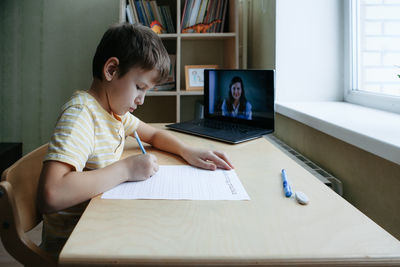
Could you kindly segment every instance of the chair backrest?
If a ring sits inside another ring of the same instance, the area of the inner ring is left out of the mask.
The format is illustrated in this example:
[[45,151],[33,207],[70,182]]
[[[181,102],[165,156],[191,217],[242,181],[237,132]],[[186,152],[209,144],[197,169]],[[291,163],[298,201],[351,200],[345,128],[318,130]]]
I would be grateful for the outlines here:
[[3,244],[7,251],[17,260],[23,264],[29,266],[56,266],[56,260],[48,253],[39,247],[30,240],[25,233],[29,231],[39,224],[42,220],[42,216],[37,207],[37,189],[42,166],[42,162],[47,149],[47,144],[40,147],[23,157],[3,172],[0,184],[0,233]]

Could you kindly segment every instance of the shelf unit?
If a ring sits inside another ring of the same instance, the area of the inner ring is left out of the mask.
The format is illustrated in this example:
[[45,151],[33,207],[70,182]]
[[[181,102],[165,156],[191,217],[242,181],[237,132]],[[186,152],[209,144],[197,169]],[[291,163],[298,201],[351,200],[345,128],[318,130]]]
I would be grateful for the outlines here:
[[[228,7],[226,16],[225,27],[229,31],[222,33],[180,33],[180,28],[181,18],[185,2],[184,0],[157,0],[157,5],[169,5],[171,10],[172,15],[177,33],[159,34],[169,54],[176,54],[176,71],[175,69],[176,90],[172,91],[149,91],[146,95],[145,104],[135,111],[135,116],[146,122],[177,122],[189,120],[195,118],[195,103],[203,100],[203,91],[185,91],[185,65],[217,65],[221,68],[232,69],[237,69],[239,65],[239,5],[238,0],[228,0]],[[126,22],[126,14],[125,9],[127,4],[127,0],[120,0],[120,9],[119,22]]]

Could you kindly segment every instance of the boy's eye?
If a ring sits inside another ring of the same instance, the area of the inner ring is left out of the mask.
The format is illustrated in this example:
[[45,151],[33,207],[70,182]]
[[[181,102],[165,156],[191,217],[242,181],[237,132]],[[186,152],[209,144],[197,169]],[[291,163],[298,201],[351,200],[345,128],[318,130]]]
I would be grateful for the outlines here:
[[137,89],[139,90],[143,90],[145,88],[138,86],[140,85],[136,85]]

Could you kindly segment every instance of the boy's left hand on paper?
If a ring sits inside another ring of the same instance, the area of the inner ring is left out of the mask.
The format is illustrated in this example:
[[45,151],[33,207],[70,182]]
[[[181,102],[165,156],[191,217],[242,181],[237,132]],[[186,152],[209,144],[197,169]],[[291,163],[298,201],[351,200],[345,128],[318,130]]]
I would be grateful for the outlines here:
[[234,168],[227,155],[223,152],[213,151],[209,151],[200,149],[192,148],[185,148],[182,153],[182,157],[190,164],[197,167],[210,170],[215,170],[218,168],[229,170]]

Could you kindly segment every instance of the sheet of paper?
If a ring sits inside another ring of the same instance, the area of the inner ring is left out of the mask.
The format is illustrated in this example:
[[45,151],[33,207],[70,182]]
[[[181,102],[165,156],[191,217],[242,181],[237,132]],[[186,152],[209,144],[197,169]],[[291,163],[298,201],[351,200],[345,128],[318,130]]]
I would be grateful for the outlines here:
[[166,165],[160,167],[159,171],[152,177],[144,181],[123,183],[104,193],[101,198],[108,199],[178,199],[201,200],[248,200],[250,199],[234,170],[227,171],[218,169],[214,171],[205,170],[185,165]]

